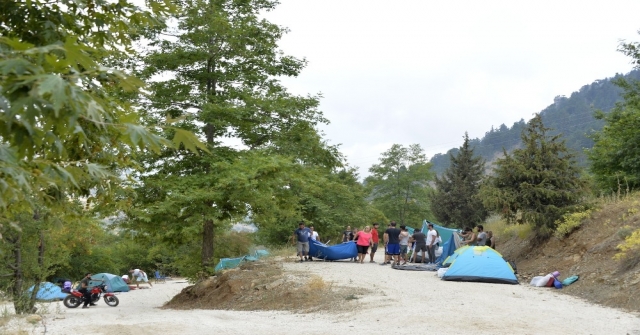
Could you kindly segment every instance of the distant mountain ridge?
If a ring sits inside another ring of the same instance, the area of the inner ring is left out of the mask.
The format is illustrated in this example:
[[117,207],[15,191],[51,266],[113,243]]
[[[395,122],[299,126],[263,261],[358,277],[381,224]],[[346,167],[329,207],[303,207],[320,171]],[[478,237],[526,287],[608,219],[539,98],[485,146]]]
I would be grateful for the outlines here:
[[[582,166],[586,166],[588,162],[583,149],[593,147],[593,142],[588,136],[590,132],[601,130],[604,124],[603,120],[595,120],[594,111],[599,110],[609,112],[621,98],[622,89],[614,84],[613,80],[621,76],[634,80],[640,80],[640,71],[635,70],[625,75],[618,74],[613,77],[595,81],[588,85],[583,86],[580,90],[572,93],[569,97],[563,96],[557,96],[552,104],[540,112],[543,121],[546,127],[552,128],[551,135],[562,133],[568,148],[576,153],[578,163]],[[498,128],[493,128],[481,139],[476,138],[471,140],[471,144],[475,151],[476,155],[480,155],[488,164],[501,156],[504,148],[509,152],[520,145],[521,141],[520,136],[522,130],[526,125],[526,121],[522,119],[509,127],[502,123]],[[432,170],[440,176],[449,166],[449,154],[457,154],[459,148],[452,148],[444,154],[440,153],[433,156],[430,161],[433,165]]]

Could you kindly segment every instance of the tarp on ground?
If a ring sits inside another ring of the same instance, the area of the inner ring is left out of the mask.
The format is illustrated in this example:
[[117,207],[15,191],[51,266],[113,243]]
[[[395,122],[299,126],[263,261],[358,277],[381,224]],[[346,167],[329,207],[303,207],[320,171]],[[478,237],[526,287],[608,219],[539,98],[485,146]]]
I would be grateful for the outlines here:
[[[39,288],[36,294],[36,300],[44,300],[49,301],[56,300],[60,300],[64,299],[67,295],[66,293],[62,292],[62,289],[58,286],[50,282],[44,282],[39,284]],[[35,284],[26,291],[30,294],[33,291]]]
[[260,258],[270,255],[267,250],[256,250],[253,254],[247,255],[241,257],[233,258],[222,258],[219,262],[214,269],[214,271],[220,271],[224,269],[229,269],[237,267],[243,262],[248,261],[256,261]]
[[[99,273],[97,274],[93,274],[89,283],[89,286],[95,286],[100,285],[103,281],[106,285],[106,292],[129,292],[130,289],[127,283],[123,280],[121,276],[116,275],[108,273]],[[149,276],[149,274],[146,275]]]
[[309,255],[315,258],[326,260],[334,260],[349,259],[357,256],[357,250],[356,243],[352,241],[331,246],[329,246],[318,241],[310,240],[309,243]]
[[494,283],[519,284],[518,280],[508,262],[503,259],[502,255],[493,249],[487,246],[476,246],[472,247],[468,247],[457,255],[444,275],[441,280],[454,281],[465,281]]

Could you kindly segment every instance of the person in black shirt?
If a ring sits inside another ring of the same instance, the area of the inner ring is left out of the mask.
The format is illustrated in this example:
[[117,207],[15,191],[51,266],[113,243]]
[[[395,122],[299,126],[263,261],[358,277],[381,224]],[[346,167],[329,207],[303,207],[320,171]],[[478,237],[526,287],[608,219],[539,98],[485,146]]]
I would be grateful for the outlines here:
[[82,308],[87,308],[90,306],[95,306],[95,304],[90,300],[92,300],[91,293],[89,289],[89,283],[91,279],[91,273],[87,273],[84,278],[80,281],[81,287],[78,291],[83,293],[84,303],[84,304]]
[[347,226],[344,232],[343,231],[342,242],[345,243],[353,240],[354,236],[350,226]]
[[392,226],[386,230],[384,234],[385,250],[386,248],[387,254],[386,259],[384,264],[388,264],[391,258],[393,258],[395,265],[399,265],[400,244],[398,243],[400,242],[399,238],[401,231],[400,229],[396,228],[396,222],[392,221],[390,225]]

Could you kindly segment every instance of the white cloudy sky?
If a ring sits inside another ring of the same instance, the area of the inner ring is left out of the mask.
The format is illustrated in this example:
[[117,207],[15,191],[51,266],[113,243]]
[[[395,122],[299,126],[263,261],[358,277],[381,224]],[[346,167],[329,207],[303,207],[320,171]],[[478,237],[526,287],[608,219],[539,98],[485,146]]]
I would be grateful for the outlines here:
[[419,142],[429,156],[460,145],[465,130],[473,137],[482,137],[492,126],[511,125],[522,118],[526,120],[552,103],[555,96],[569,95],[585,84],[631,70],[630,59],[616,51],[621,40],[640,41],[640,1],[487,1],[445,1],[307,0],[281,0],[281,5],[266,15],[268,19],[291,30],[279,44],[285,53],[306,58],[310,64],[298,78],[283,80],[284,84],[295,94],[322,93],[321,108],[332,124],[321,127],[332,144],[339,144],[350,165],[359,167],[361,177],[367,175],[368,168],[377,162],[379,155],[395,143],[406,145]]

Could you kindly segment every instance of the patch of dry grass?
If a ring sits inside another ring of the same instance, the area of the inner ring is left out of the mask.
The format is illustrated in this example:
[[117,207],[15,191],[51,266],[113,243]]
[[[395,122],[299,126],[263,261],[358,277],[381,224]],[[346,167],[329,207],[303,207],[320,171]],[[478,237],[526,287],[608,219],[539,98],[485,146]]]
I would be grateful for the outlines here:
[[369,290],[340,287],[324,281],[322,277],[304,272],[285,272],[280,261],[268,260],[244,264],[239,268],[225,271],[219,275],[199,282],[186,288],[165,305],[164,308],[181,309],[215,309],[252,311],[257,310],[283,310],[304,313],[319,311],[336,311],[352,307],[347,301],[369,292]]

